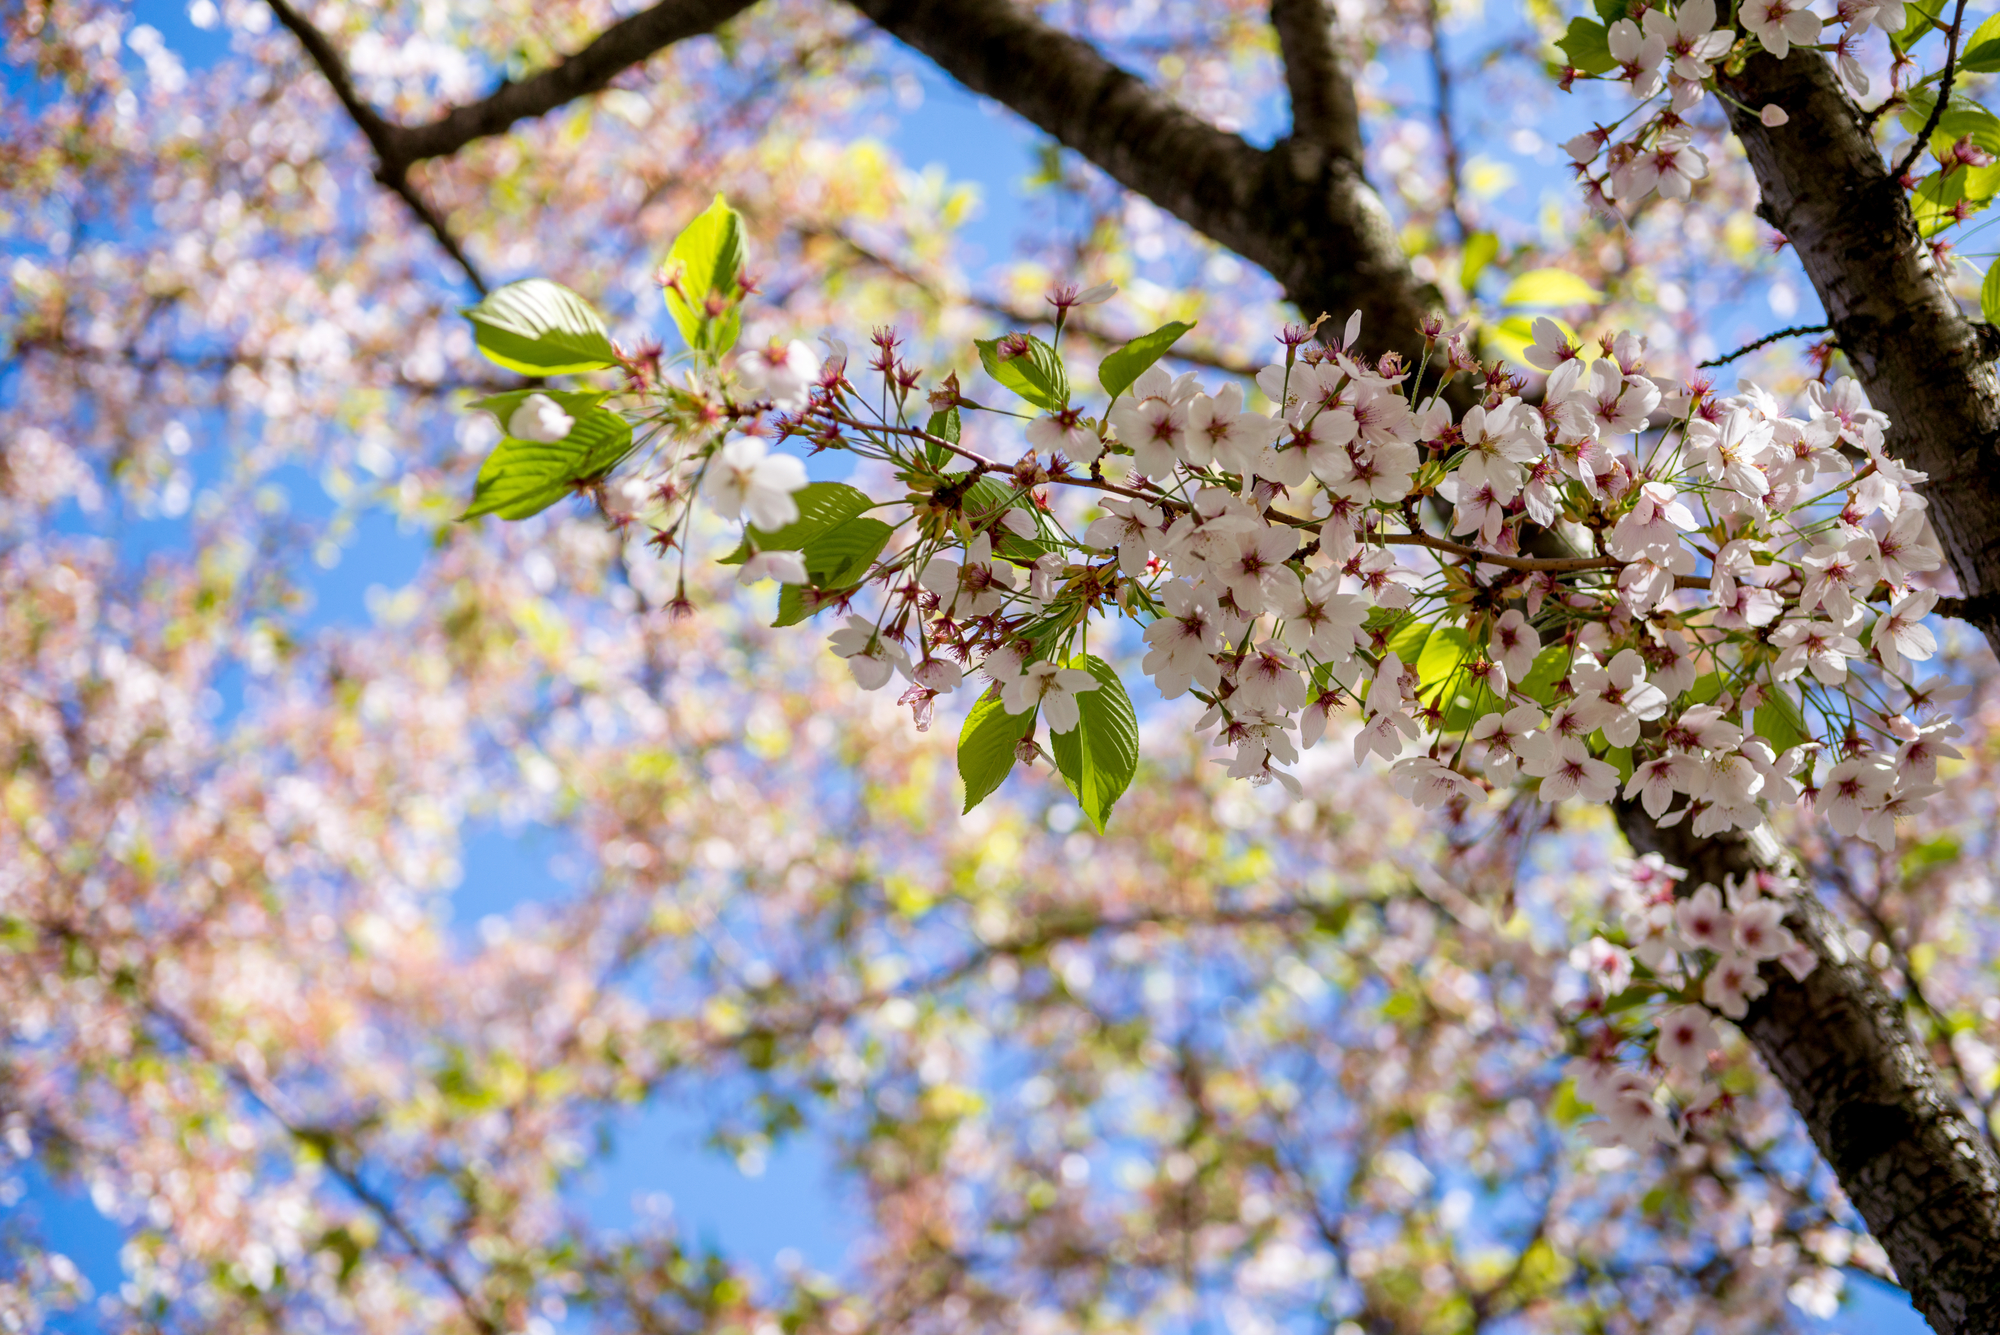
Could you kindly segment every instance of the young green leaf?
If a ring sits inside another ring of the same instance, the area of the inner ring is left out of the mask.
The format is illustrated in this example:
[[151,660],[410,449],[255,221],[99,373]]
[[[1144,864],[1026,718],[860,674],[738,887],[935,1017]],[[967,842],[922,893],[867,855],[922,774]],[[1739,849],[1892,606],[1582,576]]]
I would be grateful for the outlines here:
[[1140,375],[1160,359],[1178,339],[1194,327],[1194,323],[1175,321],[1134,339],[1105,357],[1100,364],[1098,374],[1100,384],[1114,400],[1125,392]]
[[1136,773],[1138,757],[1138,734],[1136,716],[1129,698],[1114,669],[1100,658],[1080,655],[1068,662],[1069,667],[1086,669],[1099,683],[1098,689],[1078,693],[1079,723],[1071,732],[1050,735],[1050,749],[1064,780],[1099,833],[1103,833],[1113,805]]
[[[746,253],[740,216],[718,192],[709,208],[687,225],[672,244],[666,266],[669,279],[662,291],[669,311],[689,347],[719,356],[733,346],[740,328],[741,273]],[[722,307],[719,313],[711,314],[710,298]]]
[[1753,731],[1767,741],[1780,753],[1811,739],[1798,705],[1782,691],[1773,689],[1754,711]]
[[1460,271],[1460,284],[1463,291],[1470,294],[1480,276],[1497,256],[1499,251],[1499,240],[1493,232],[1474,232],[1466,240],[1462,251]]
[[[925,428],[927,434],[955,445],[959,443],[961,436],[961,419],[958,407],[954,405],[931,414]],[[926,462],[934,469],[940,469],[953,457],[950,451],[934,443],[926,443]]]
[[1069,393],[1068,379],[1059,355],[1050,345],[1031,335],[1010,335],[1003,339],[976,340],[984,370],[998,382],[1035,406],[1048,411],[1057,411],[1066,405]]
[[957,745],[958,770],[966,790],[964,811],[969,812],[999,787],[1013,767],[1018,743],[1032,734],[1037,714],[1033,710],[1009,715],[1001,704],[1001,688],[995,683],[979,698],[966,720]]
[[860,517],[841,521],[805,544],[802,552],[813,587],[824,590],[844,589],[858,583],[885,546],[893,531],[890,525],[874,518]]
[[1572,20],[1564,36],[1555,43],[1564,54],[1568,65],[1586,74],[1605,74],[1617,65],[1609,52],[1607,26],[1579,16]]
[[1518,685],[1517,690],[1546,707],[1554,703],[1556,686],[1568,672],[1570,657],[1569,650],[1562,645],[1558,644],[1545,647],[1537,655],[1526,678]]
[[2000,324],[2000,261],[1996,261],[1990,265],[1981,287],[1981,310],[1983,319],[1990,324]]
[[1521,274],[1510,283],[1500,299],[1503,306],[1569,306],[1602,300],[1603,294],[1578,275],[1559,268],[1542,268]]
[[502,367],[529,375],[540,376],[587,371],[615,365],[616,356],[602,320],[584,299],[565,287],[546,279],[529,279],[503,286],[463,312],[474,326],[475,342],[482,353]]
[[2000,71],[2000,14],[1995,14],[1982,22],[1965,41],[1957,66],[1963,72],[1982,73]]
[[838,524],[866,512],[874,504],[866,494],[844,483],[813,482],[792,495],[800,518],[779,529],[767,531],[752,526],[747,531],[747,538],[719,562],[726,565],[741,564],[748,559],[753,545],[757,551],[799,550],[817,536]]
[[575,484],[601,477],[625,457],[632,448],[632,427],[614,411],[581,402],[595,396],[548,392],[575,420],[569,435],[555,443],[528,442],[506,436],[482,464],[471,503],[461,519],[471,519],[491,512],[511,521],[532,517],[572,492]]

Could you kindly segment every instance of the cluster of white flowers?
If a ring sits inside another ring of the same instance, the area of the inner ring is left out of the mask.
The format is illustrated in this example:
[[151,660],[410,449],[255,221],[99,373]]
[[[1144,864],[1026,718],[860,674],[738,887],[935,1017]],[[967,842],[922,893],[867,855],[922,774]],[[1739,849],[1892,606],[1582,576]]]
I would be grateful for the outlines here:
[[[1393,361],[1366,361],[1347,336],[1256,377],[1273,410],[1253,412],[1237,384],[1206,392],[1192,375],[1148,369],[1097,423],[1066,408],[1039,420],[1086,426],[1099,478],[1076,477],[1054,459],[1012,465],[1018,503],[971,517],[976,533],[944,531],[880,562],[881,616],[850,615],[833,642],[868,687],[902,674],[926,701],[961,684],[961,665],[982,667],[1017,714],[1040,706],[1057,733],[1091,683],[1060,651],[1098,609],[1144,621],[1144,670],[1165,698],[1198,695],[1235,776],[1299,786],[1288,770],[1347,700],[1363,705],[1353,753],[1389,761],[1393,785],[1424,807],[1471,801],[1527,777],[1545,800],[1635,798],[1665,826],[1689,819],[1696,835],[1758,825],[1768,805],[1813,800],[1841,832],[1888,843],[1897,817],[1927,797],[1957,725],[1935,714],[1948,689],[1903,680],[1936,646],[1923,621],[1936,597],[1912,581],[1942,563],[1913,474],[1883,452],[1883,425],[1852,380],[1812,387],[1804,416],[1791,416],[1755,385],[1725,399],[1648,378],[1639,340],[1624,334],[1590,357],[1542,320],[1528,358],[1548,374],[1538,402],[1496,375],[1483,400],[1457,416],[1437,393],[1409,401],[1415,378]],[[1055,482],[1111,493],[1077,540],[1034,518],[1034,488]],[[1008,538],[1037,538],[1039,555],[1003,554]],[[1525,553],[1523,538],[1569,544],[1546,557]],[[827,397],[823,414],[854,422]]]
[[[1685,1120],[1711,1108],[1721,1093],[1710,1077],[1712,1055],[1721,1044],[1712,1016],[1741,1020],[1767,988],[1758,969],[1773,959],[1802,981],[1817,966],[1817,955],[1782,924],[1789,900],[1800,888],[1786,877],[1764,876],[1699,886],[1691,896],[1679,897],[1675,889],[1684,872],[1651,855],[1620,868],[1614,888],[1624,904],[1624,947],[1598,936],[1572,953],[1571,964],[1588,976],[1602,1004],[1624,995],[1642,968],[1649,992],[1700,999],[1629,1014],[1651,1017],[1653,1031],[1640,1060],[1619,1052],[1616,1031],[1606,1031],[1594,1049],[1571,1063],[1577,1097],[1601,1116],[1587,1128],[1602,1143],[1641,1149],[1655,1142],[1678,1142]],[[1677,1123],[1669,1108],[1678,1105],[1682,1121]]]
[[[1613,203],[1635,203],[1656,189],[1663,197],[1687,199],[1693,182],[1707,176],[1708,160],[1696,146],[1686,115],[1714,86],[1716,68],[1738,49],[1739,35],[1735,26],[1718,26],[1715,0],[1687,0],[1671,9],[1639,1],[1628,16],[1611,22],[1602,34],[1612,67],[1603,77],[1629,83],[1641,107],[1625,119],[1637,122],[1618,139],[1619,127],[1599,127],[1570,139],[1564,146],[1583,173],[1591,202],[1609,210]],[[1736,19],[1756,45],[1781,60],[1795,47],[1813,48],[1821,43],[1823,21],[1806,0],[1743,0]],[[1832,21],[1846,30],[1832,48],[1839,76],[1857,98],[1868,95],[1869,79],[1853,52],[1861,36],[1872,28],[1900,33],[1905,21],[1903,5],[1895,0],[1842,0]],[[1775,128],[1789,123],[1788,111],[1772,103],[1759,112],[1764,125]],[[1579,73],[1569,70],[1564,86]]]

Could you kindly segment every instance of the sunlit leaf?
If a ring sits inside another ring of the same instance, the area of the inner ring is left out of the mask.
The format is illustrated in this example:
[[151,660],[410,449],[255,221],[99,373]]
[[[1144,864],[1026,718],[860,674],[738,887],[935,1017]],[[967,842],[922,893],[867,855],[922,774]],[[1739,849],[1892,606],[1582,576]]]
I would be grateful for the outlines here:
[[1136,714],[1116,671],[1099,657],[1081,655],[1071,660],[1067,666],[1087,670],[1100,683],[1097,690],[1078,693],[1079,723],[1067,733],[1051,733],[1050,747],[1065,782],[1097,830],[1102,834],[1113,805],[1136,773],[1139,743]]
[[[999,383],[1035,406],[1048,411],[1055,411],[1066,405],[1069,393],[1068,379],[1059,355],[1050,345],[1031,335],[1011,335],[1006,339],[976,340],[984,369]],[[1021,350],[1011,356],[1003,355],[1002,344],[1018,339]]]
[[965,811],[970,811],[1000,786],[1015,764],[1017,743],[1032,733],[1037,713],[1032,710],[1009,715],[1001,704],[1001,688],[995,683],[975,703],[960,734],[957,749],[958,770],[965,787]]
[[[718,355],[734,345],[740,325],[740,283],[745,254],[741,216],[717,193],[711,205],[678,235],[670,249],[666,266],[670,280],[663,288],[666,305],[688,346]],[[712,297],[723,309],[711,314],[708,304]]]
[[1566,270],[1552,267],[1533,270],[1517,276],[1508,286],[1501,298],[1502,306],[1570,306],[1601,301],[1604,294],[1579,276]]
[[1114,399],[1130,388],[1140,375],[1158,361],[1178,339],[1194,327],[1193,323],[1175,321],[1134,339],[1106,356],[1099,365],[1098,375],[1100,384]]
[[495,291],[464,313],[474,326],[475,344],[488,358],[505,368],[529,375],[540,376],[588,371],[616,364],[616,356],[602,320],[581,296],[555,282],[537,278],[510,284]]
[[632,427],[617,413],[594,404],[597,396],[545,391],[574,418],[574,426],[566,438],[555,443],[529,442],[506,436],[485,460],[478,476],[471,504],[460,518],[469,519],[490,513],[512,521],[531,517],[573,492],[577,483],[601,478],[631,451]]

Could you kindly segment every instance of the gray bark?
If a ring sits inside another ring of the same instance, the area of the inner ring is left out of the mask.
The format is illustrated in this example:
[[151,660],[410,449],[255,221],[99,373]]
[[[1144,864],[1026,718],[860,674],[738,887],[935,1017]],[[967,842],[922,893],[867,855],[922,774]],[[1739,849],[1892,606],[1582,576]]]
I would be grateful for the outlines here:
[[1993,328],[1969,321],[1945,287],[1914,222],[1903,187],[1893,178],[1860,110],[1839,84],[1829,61],[1804,56],[1778,61],[1760,53],[1724,82],[1732,95],[1752,109],[1773,102],[1789,111],[1789,124],[1767,129],[1753,113],[1731,108],[1732,125],[1745,147],[1761,190],[1760,214],[1789,239],[1822,303],[1835,338],[1876,408],[1890,416],[1889,452],[1931,476],[1922,490],[1930,502],[1934,525],[1967,599],[1951,608],[2000,644],[2000,389],[1991,363],[2000,350]]
[[[1848,1196],[1888,1255],[1899,1280],[1939,1335],[1981,1335],[2000,1330],[2000,1166],[1990,1145],[1952,1099],[1934,1063],[1876,970],[1849,948],[1843,926],[1810,888],[1794,897],[1784,923],[1819,956],[1819,965],[1801,982],[1773,960],[1760,971],[1768,989],[1738,1025],[1785,1091]],[[1795,870],[1769,830],[1696,840],[1683,825],[1662,830],[1634,803],[1622,803],[1617,814],[1628,842],[1689,871],[1683,889],[1763,872],[1783,874]]]

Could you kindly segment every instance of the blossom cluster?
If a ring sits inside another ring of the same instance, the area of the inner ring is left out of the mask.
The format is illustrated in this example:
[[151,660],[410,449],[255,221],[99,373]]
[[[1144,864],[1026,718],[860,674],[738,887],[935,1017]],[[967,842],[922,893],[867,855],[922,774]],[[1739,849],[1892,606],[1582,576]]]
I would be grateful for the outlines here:
[[[1671,8],[1641,2],[1605,25],[1577,19],[1560,44],[1569,62],[1562,77],[1565,90],[1580,76],[1628,83],[1640,105],[1622,121],[1577,135],[1565,144],[1592,204],[1610,212],[1616,204],[1634,204],[1655,191],[1667,198],[1688,199],[1693,182],[1707,176],[1708,164],[1686,115],[1717,86],[1716,69],[1758,48],[1782,60],[1795,48],[1826,49],[1834,58],[1841,81],[1859,98],[1868,95],[1869,79],[1855,53],[1862,37],[1873,27],[1895,35],[1905,28],[1905,7],[1896,0],[1842,0],[1831,23],[1845,29],[1833,43],[1822,43],[1823,20],[1805,0],[1749,0],[1738,8],[1735,24],[1719,26],[1715,0],[1686,0]],[[1765,126],[1776,128],[1789,122],[1787,109],[1771,103],[1757,112]]]
[[[1790,876],[1767,874],[1700,885],[1690,896],[1676,894],[1685,873],[1654,854],[1623,866],[1614,887],[1624,904],[1623,945],[1598,936],[1572,953],[1571,964],[1589,976],[1596,996],[1588,1010],[1604,1019],[1570,1067],[1578,1098],[1600,1116],[1586,1128],[1601,1143],[1641,1149],[1657,1142],[1678,1143],[1689,1125],[1718,1111],[1723,1089],[1710,1077],[1712,1056],[1722,1046],[1713,1016],[1742,1020],[1767,987],[1758,970],[1773,959],[1801,981],[1817,967],[1817,954],[1782,923],[1789,903],[1800,887]],[[1651,1018],[1651,1037],[1632,1035],[1605,1014],[1617,1005],[1632,1019]],[[1635,994],[1662,1004],[1643,1011],[1627,1004]]]
[[[1354,755],[1388,762],[1393,785],[1422,806],[1465,805],[1524,779],[1547,801],[1637,799],[1664,825],[1689,820],[1696,835],[1756,827],[1769,805],[1811,802],[1843,833],[1888,842],[1896,819],[1928,796],[1957,726],[1937,713],[1944,687],[1910,680],[1936,644],[1924,621],[1937,596],[1914,581],[1942,563],[1915,475],[1883,451],[1883,421],[1851,379],[1812,389],[1799,416],[1753,385],[1733,397],[1647,377],[1640,341],[1624,334],[1587,353],[1542,320],[1528,358],[1546,377],[1534,396],[1520,377],[1478,367],[1455,337],[1434,330],[1439,377],[1360,353],[1354,322],[1325,344],[1289,334],[1287,361],[1256,376],[1263,412],[1237,382],[1211,387],[1153,365],[1097,417],[1064,402],[1032,418],[1025,455],[999,464],[897,414],[873,415],[838,354],[815,370],[803,344],[758,357],[720,396],[768,393],[776,432],[890,464],[911,491],[897,500],[856,504],[891,513],[868,557],[836,580],[814,580],[814,541],[793,548],[778,533],[798,520],[805,470],[740,431],[676,464],[724,515],[748,517],[743,579],[775,576],[798,589],[803,611],[836,610],[832,645],[870,689],[901,680],[920,721],[978,671],[1010,716],[1039,715],[1057,735],[1078,727],[1078,697],[1104,688],[1075,656],[1095,617],[1121,617],[1143,625],[1144,671],[1165,699],[1198,698],[1234,776],[1298,786],[1288,769],[1345,707],[1359,708]],[[1476,400],[1457,411],[1444,391],[1458,365],[1477,370]],[[1066,523],[1056,489],[1090,492],[1095,505]],[[952,386],[934,396],[934,420],[970,405]],[[876,364],[896,384],[892,336]],[[679,494],[687,483],[655,478],[650,495]],[[1049,347],[1018,335],[1016,358]]]

